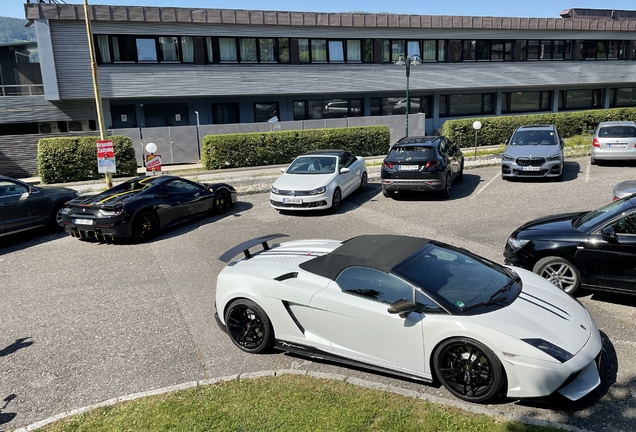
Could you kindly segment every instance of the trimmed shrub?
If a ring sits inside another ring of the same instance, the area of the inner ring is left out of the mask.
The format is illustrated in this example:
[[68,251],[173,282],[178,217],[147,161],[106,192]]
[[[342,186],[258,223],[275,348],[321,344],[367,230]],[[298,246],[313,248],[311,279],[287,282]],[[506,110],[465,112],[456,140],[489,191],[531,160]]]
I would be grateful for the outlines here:
[[360,127],[297,130],[273,132],[208,135],[204,137],[202,147],[202,161],[206,169],[213,169],[258,166],[289,163],[298,156],[308,151],[323,149],[341,149],[348,150],[357,155],[365,156],[386,154],[390,146],[390,129],[386,126],[366,126]]
[[442,126],[442,134],[461,147],[475,147],[475,131],[472,126],[474,121],[478,120],[483,124],[477,135],[477,146],[502,144],[510,138],[517,126],[535,124],[555,124],[562,138],[566,138],[587,133],[597,127],[601,121],[627,120],[636,121],[636,108],[618,108],[616,109],[607,109],[571,112],[548,113],[525,115],[515,115],[453,120],[447,120]]
[[[98,136],[86,136],[82,137],[68,137],[46,138],[40,139],[38,143],[38,170],[42,183],[63,183],[77,181],[90,180],[103,178],[104,174],[98,173],[96,142],[99,138]],[[111,136],[106,138],[113,140],[117,172],[113,175],[121,177],[137,176],[137,163],[132,140],[125,136]]]

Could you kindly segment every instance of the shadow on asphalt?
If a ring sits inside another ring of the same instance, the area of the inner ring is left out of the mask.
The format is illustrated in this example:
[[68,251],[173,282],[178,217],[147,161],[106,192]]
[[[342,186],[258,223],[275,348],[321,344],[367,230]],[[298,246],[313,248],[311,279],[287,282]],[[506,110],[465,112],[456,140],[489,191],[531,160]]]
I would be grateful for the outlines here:
[[593,292],[586,290],[582,290],[581,295],[588,295],[592,293],[591,299],[602,302],[615,304],[627,306],[636,307],[636,296],[623,294],[604,292]]
[[59,231],[54,232],[49,228],[39,228],[11,235],[0,237],[0,255],[18,251],[59,239],[68,236],[65,232]]
[[31,337],[25,337],[27,338],[22,338],[15,340],[15,342],[0,350],[0,357],[6,356],[14,353],[20,349],[26,348],[34,343],[33,341],[27,340]]
[[364,204],[366,202],[370,201],[381,192],[381,187],[379,183],[375,183],[369,182],[366,191],[357,190],[343,199],[340,210],[336,213],[328,209],[324,210],[304,210],[300,211],[286,210],[279,210],[279,214],[287,216],[318,217],[330,216],[336,214],[344,214],[349,212]]
[[8,405],[11,401],[17,397],[17,395],[15,394],[11,394],[9,395],[3,399],[4,405],[0,407],[0,425],[8,423],[16,417],[17,413],[4,413],[2,412]]
[[601,167],[636,167],[636,160],[628,160],[614,161],[610,161],[596,160],[597,165]]
[[451,196],[447,199],[440,196],[438,192],[434,191],[402,191],[393,195],[392,198],[397,201],[449,201],[461,199],[469,197],[479,186],[483,181],[480,175],[471,174],[464,171],[464,179],[462,182],[454,181],[451,187]]
[[[580,163],[573,161],[565,161],[563,169],[563,178],[562,182],[572,181],[577,179],[580,173],[582,173]],[[534,178],[530,177],[516,178],[512,177],[505,180],[512,182],[542,183],[548,182],[561,182],[555,178]]]

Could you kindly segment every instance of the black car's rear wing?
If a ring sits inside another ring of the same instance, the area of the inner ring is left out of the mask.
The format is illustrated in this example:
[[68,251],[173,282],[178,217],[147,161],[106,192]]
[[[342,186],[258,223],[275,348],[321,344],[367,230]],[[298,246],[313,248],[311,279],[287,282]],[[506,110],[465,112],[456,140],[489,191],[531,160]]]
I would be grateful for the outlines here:
[[263,236],[252,239],[242,243],[230,249],[220,256],[219,260],[226,263],[230,262],[235,256],[242,252],[244,253],[246,258],[251,258],[250,248],[259,244],[262,244],[264,250],[269,250],[270,248],[267,242],[271,240],[283,237],[289,237],[285,234],[271,234],[269,235]]

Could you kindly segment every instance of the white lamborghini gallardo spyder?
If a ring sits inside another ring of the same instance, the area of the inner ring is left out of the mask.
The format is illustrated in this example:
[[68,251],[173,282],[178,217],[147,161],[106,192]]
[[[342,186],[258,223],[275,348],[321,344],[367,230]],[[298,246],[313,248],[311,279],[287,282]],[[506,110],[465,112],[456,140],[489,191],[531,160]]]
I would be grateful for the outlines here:
[[[318,239],[291,241],[270,247],[268,242],[286,235],[272,234],[245,242],[224,253],[219,259],[229,264],[218,275],[216,295],[217,322],[237,347],[246,352],[257,353],[273,348],[306,356],[360,366],[427,382],[438,380],[455,396],[466,401],[483,403],[500,394],[513,398],[539,397],[557,392],[572,400],[578,400],[600,384],[601,337],[594,320],[579,302],[538,275],[520,268],[499,265],[462,249],[429,239],[392,235],[364,235],[344,241]],[[260,244],[264,250],[252,253],[249,249]],[[241,252],[245,258],[231,262]]]

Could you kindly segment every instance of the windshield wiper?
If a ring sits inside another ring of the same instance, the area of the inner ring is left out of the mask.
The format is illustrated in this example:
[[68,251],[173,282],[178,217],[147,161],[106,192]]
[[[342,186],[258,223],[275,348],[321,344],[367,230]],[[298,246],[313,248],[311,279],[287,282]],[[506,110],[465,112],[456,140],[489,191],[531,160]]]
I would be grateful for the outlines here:
[[487,305],[494,304],[504,301],[508,300],[508,296],[501,297],[497,297],[502,293],[510,290],[515,282],[520,281],[520,276],[516,275],[511,278],[509,282],[491,295],[486,301],[475,304],[462,309],[463,312],[479,307]]

